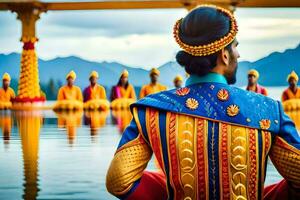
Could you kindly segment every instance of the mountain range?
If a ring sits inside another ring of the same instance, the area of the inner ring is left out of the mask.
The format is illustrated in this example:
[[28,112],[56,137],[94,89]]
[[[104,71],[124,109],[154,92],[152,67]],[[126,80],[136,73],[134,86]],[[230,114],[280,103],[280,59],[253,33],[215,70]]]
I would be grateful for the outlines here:
[[[51,79],[58,81],[64,82],[66,74],[71,70],[74,70],[77,74],[76,84],[83,88],[88,84],[88,79],[89,73],[93,70],[98,71],[100,76],[99,82],[105,86],[110,87],[116,84],[121,72],[125,69],[129,70],[130,81],[132,84],[138,87],[149,82],[149,71],[141,68],[128,66],[117,62],[98,62],[90,61],[74,56],[67,57],[58,57],[54,59],[48,60],[39,59],[39,72],[40,82],[43,84],[47,83]],[[295,49],[288,49],[283,52],[275,52],[263,58],[253,62],[244,61],[240,62],[237,74],[237,86],[245,86],[247,83],[247,71],[252,68],[257,69],[260,73],[260,84],[267,86],[282,86],[286,85],[286,77],[293,69],[300,75],[300,44]],[[20,70],[20,53],[11,53],[9,54],[0,54],[0,75],[7,71],[11,75],[13,79],[18,79]],[[178,74],[185,76],[184,69],[175,62],[174,61],[170,61],[158,67],[161,72],[160,81],[161,83],[172,87],[172,79]]]

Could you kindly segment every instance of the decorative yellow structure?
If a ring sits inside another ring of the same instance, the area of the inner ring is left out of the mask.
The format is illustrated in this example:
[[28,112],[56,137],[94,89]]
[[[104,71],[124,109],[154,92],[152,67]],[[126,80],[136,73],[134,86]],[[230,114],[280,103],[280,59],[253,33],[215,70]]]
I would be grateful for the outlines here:
[[38,40],[35,33],[35,26],[36,22],[39,18],[40,10],[30,7],[23,6],[25,7],[18,7],[14,10],[17,14],[22,24],[22,33],[21,42],[23,42],[23,49],[21,57],[21,67],[19,81],[18,91],[17,96],[14,101],[16,103],[26,103],[30,102],[31,103],[45,101],[45,97],[41,96],[39,81],[38,63],[38,59],[36,54],[34,45]]

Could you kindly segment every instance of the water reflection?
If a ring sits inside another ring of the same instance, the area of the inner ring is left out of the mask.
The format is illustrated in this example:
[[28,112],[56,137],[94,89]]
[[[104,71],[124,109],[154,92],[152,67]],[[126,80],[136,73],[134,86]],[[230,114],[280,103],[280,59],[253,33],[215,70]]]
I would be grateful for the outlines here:
[[[65,112],[55,113],[51,111],[13,112],[15,113],[7,112],[0,113],[0,127],[2,131],[0,138],[5,142],[0,142],[0,199],[23,199],[27,200],[44,199],[116,199],[107,193],[105,186],[105,178],[106,172],[121,136],[118,132],[122,132],[130,122],[132,116],[129,109],[125,110],[112,111],[112,115],[108,112]],[[268,166],[268,174],[266,178],[266,185],[276,182],[281,179],[271,163]],[[155,170],[156,168],[153,161],[148,166],[148,170]],[[113,119],[116,125],[110,124]],[[76,139],[76,145],[73,145]]]
[[84,124],[89,126],[90,127],[90,131],[91,139],[94,140],[96,135],[98,134],[100,128],[104,126],[105,126],[107,117],[109,114],[109,110],[105,111],[86,111],[84,114]]
[[0,120],[0,128],[2,129],[3,139],[5,146],[5,148],[8,148],[11,132],[12,127],[13,123],[12,117],[10,111],[3,111],[2,113],[1,111]]
[[82,125],[81,124],[83,112],[84,111],[81,110],[77,111],[67,111],[55,112],[58,119],[57,118],[57,122],[58,128],[61,128],[66,129],[67,135],[68,140],[71,145],[73,144],[76,138],[77,128]]
[[113,118],[112,119],[113,123],[117,125],[119,132],[119,133],[123,133],[123,132],[128,125],[129,125],[132,118],[132,115],[129,108],[128,109],[124,109],[112,110],[112,114]]
[[26,111],[21,112],[16,112],[16,117],[17,125],[19,132],[21,140],[23,158],[24,180],[24,184],[23,199],[28,200],[33,200],[37,198],[39,189],[38,171],[39,145],[39,137],[42,121],[41,113],[37,111]]

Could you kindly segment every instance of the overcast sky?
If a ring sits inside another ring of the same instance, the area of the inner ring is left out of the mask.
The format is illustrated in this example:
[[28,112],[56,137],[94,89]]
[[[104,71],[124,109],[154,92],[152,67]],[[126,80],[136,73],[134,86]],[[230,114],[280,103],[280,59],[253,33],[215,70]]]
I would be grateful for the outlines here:
[[[60,56],[66,56],[73,55],[94,61],[116,61],[131,66],[142,67],[148,69],[152,67],[159,66],[169,61],[174,59],[176,53],[178,48],[172,36],[172,30],[174,22],[179,18],[184,17],[188,11],[182,9],[171,10],[134,10],[104,11],[61,11],[49,12],[42,14],[40,19],[37,24],[37,35],[40,40],[36,46],[39,57],[46,59],[50,59]],[[295,48],[300,42],[300,9],[238,9],[235,13],[237,17],[240,31],[238,37],[240,43],[239,48],[242,60],[254,61],[263,57],[274,51],[283,51],[287,48]],[[21,52],[22,45],[19,41],[21,33],[21,24],[16,18],[16,14],[9,12],[0,12],[0,53]]]

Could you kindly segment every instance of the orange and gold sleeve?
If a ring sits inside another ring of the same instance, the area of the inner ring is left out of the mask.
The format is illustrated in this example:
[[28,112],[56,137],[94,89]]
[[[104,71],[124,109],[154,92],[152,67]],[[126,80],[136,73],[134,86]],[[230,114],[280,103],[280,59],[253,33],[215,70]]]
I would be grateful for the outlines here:
[[106,186],[108,191],[115,196],[119,197],[129,194],[131,189],[136,185],[143,175],[143,173],[148,163],[152,156],[152,151],[149,145],[143,136],[141,126],[138,118],[137,117],[137,112],[138,111],[134,110],[134,118],[131,123],[126,129],[123,134],[118,148],[114,156],[107,173],[106,180]]
[[276,136],[274,143],[270,152],[270,157],[274,165],[277,169],[280,174],[290,183],[295,187],[300,189],[300,150],[296,148],[288,143],[282,138],[278,136]]

